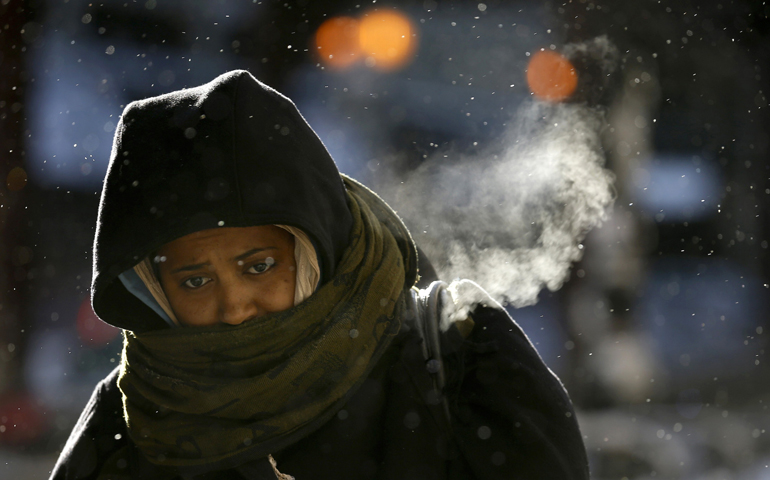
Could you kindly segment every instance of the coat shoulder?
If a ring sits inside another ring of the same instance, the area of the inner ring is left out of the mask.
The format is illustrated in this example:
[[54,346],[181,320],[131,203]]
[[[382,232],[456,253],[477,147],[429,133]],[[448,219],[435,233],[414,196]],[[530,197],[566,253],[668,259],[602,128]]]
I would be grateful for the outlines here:
[[585,480],[589,478],[587,456],[572,404],[560,380],[545,364],[524,332],[504,309],[480,305],[472,311],[473,328],[465,340],[454,328],[447,333],[456,332],[444,357],[448,374],[446,392],[450,399],[454,435],[465,458],[478,478],[543,478]]

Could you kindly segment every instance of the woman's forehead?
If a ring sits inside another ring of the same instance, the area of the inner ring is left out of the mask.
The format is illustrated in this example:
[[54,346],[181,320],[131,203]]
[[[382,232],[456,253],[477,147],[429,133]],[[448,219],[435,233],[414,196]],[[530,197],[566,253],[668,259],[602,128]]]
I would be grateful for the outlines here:
[[205,252],[216,252],[227,253],[243,249],[266,248],[271,247],[281,249],[293,246],[293,236],[285,230],[273,225],[265,225],[263,226],[241,227],[226,227],[203,230],[189,234],[174,240],[162,246],[159,250],[159,254],[169,257],[180,255],[198,255]]

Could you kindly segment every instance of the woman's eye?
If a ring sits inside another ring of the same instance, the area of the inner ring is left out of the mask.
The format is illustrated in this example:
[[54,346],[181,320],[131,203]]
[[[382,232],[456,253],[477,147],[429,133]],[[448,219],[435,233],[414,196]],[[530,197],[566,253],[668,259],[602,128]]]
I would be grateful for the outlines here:
[[210,281],[210,279],[205,277],[194,277],[184,281],[183,284],[185,286],[193,289],[201,287]]
[[266,263],[260,263],[253,265],[248,269],[249,273],[253,273],[258,274],[266,272],[270,267],[270,265]]
[[249,273],[258,274],[264,273],[268,270],[273,266],[275,262],[272,257],[267,257],[264,262],[262,262],[252,265],[248,270]]

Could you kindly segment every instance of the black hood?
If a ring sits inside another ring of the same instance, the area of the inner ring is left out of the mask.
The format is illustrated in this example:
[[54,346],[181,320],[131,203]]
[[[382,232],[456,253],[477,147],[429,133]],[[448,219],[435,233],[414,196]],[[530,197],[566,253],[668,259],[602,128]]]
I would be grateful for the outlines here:
[[336,265],[348,243],[352,221],[342,180],[334,162],[324,146],[289,99],[257,80],[247,71],[232,71],[204,85],[134,102],[127,106],[118,125],[101,199],[94,245],[92,303],[97,316],[112,325],[132,330],[163,328],[166,324],[152,310],[127,291],[116,277],[169,241],[200,230],[221,227],[238,227],[271,224],[284,224],[298,227],[308,234],[318,251],[323,283],[333,276]]

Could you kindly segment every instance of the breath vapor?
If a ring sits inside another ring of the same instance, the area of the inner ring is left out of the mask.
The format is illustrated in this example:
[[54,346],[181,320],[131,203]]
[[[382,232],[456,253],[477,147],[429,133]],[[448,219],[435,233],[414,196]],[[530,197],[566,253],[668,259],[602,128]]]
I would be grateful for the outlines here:
[[604,168],[605,158],[600,135],[605,125],[603,108],[596,106],[591,91],[603,93],[608,83],[606,79],[617,67],[617,49],[603,36],[588,42],[566,46],[563,51],[566,57],[594,67],[593,84],[582,86],[582,99],[568,103],[527,100],[520,106],[497,145],[478,155],[460,156],[440,152],[430,157],[405,178],[377,187],[405,220],[415,239],[430,259],[440,277],[446,279],[471,278],[485,288],[496,300],[520,307],[536,303],[540,291],[545,287],[552,291],[559,289],[568,278],[571,265],[582,257],[582,241],[589,230],[603,222],[614,199],[613,173]]

